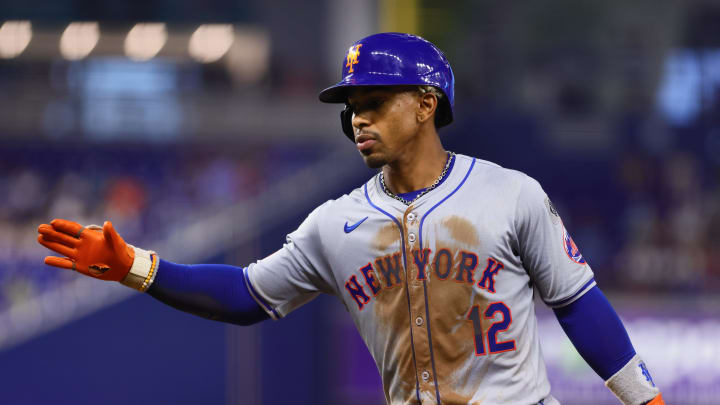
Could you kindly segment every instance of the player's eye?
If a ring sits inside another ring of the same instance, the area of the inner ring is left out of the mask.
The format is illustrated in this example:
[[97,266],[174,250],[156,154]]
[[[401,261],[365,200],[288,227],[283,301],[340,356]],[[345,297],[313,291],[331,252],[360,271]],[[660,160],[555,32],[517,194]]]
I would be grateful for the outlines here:
[[384,98],[379,97],[377,98],[373,98],[359,102],[353,103],[352,102],[350,106],[354,112],[359,113],[366,111],[373,111],[377,110],[382,107],[383,103],[387,100]]
[[368,104],[368,108],[372,110],[375,110],[380,108],[384,102],[386,100],[383,98],[381,99],[375,99],[371,100]]

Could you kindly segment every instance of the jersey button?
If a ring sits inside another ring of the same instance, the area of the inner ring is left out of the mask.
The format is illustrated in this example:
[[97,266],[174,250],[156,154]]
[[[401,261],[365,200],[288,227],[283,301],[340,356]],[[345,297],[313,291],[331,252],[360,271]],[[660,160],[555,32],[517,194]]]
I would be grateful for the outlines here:
[[421,374],[422,379],[425,381],[427,381],[430,377],[430,373],[427,371],[423,371]]
[[407,219],[410,221],[414,221],[416,217],[416,214],[412,212],[407,215]]
[[416,239],[416,237],[414,233],[410,233],[409,232],[408,237],[409,242],[414,242]]
[[421,326],[423,323],[424,322],[422,317],[418,316],[415,320],[415,324],[418,326]]

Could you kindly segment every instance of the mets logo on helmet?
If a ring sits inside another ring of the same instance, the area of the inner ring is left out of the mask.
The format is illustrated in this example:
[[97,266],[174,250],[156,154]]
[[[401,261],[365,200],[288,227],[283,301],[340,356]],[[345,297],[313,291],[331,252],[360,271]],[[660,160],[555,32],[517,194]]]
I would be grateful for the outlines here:
[[586,261],[580,252],[577,246],[563,225],[563,243],[565,251],[570,259],[575,262],[579,264],[586,264]]
[[348,51],[346,67],[349,67],[348,73],[350,73],[354,72],[353,65],[358,63],[359,50],[362,45],[363,44],[356,44],[358,45],[351,46]]

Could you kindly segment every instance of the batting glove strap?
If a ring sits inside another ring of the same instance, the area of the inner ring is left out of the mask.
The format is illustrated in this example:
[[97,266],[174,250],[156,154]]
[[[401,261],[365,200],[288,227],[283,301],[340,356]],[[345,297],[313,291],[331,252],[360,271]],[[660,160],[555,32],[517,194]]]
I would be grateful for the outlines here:
[[[640,405],[647,404],[660,397],[660,391],[655,385],[646,366],[637,353],[626,365],[606,381],[605,384],[618,398],[624,405]],[[664,404],[660,398],[660,402],[651,402],[654,404]]]
[[129,272],[121,282],[123,284],[138,291],[145,292],[152,284],[157,273],[158,262],[158,258],[156,253],[152,251],[148,251],[129,245],[134,249],[135,255],[133,263]]

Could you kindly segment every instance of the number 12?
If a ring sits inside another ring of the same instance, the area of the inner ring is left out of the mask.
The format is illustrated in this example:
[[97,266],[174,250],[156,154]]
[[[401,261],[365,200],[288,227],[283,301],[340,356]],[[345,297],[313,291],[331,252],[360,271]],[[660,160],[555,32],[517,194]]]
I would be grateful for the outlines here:
[[[502,314],[502,318],[491,325],[487,332],[487,337],[490,355],[502,352],[515,350],[516,346],[514,340],[499,342],[497,340],[497,334],[508,329],[512,321],[512,317],[509,307],[502,302],[495,302],[488,305],[484,313],[485,319],[493,319],[498,311]],[[486,354],[479,305],[473,305],[467,316],[468,320],[472,321],[474,330],[475,356],[481,356]]]

